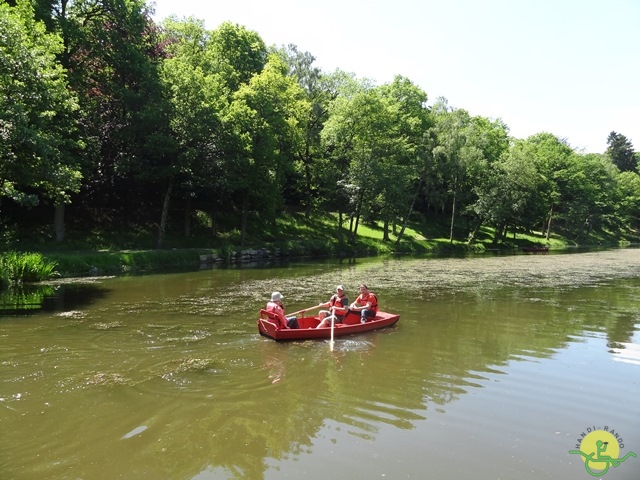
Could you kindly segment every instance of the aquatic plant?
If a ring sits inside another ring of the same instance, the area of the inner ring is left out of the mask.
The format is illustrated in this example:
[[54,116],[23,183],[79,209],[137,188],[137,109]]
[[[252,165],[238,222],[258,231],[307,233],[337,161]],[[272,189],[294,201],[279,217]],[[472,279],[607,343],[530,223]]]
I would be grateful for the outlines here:
[[32,283],[50,279],[56,275],[57,264],[44,258],[43,254],[35,253],[10,251],[0,255],[0,288],[25,283]]

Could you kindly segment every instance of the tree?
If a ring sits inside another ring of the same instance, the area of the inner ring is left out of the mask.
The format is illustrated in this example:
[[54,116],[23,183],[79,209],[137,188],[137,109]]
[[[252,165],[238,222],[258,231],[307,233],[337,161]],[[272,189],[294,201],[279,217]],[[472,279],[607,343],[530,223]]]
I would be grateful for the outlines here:
[[155,187],[146,181],[144,173],[148,171],[149,158],[157,149],[149,148],[149,140],[162,137],[158,133],[167,131],[165,99],[161,91],[157,67],[162,51],[158,44],[158,33],[151,19],[145,0],[35,0],[38,6],[38,13],[49,27],[63,38],[64,49],[58,56],[60,62],[67,71],[71,90],[78,96],[80,108],[78,113],[82,129],[80,133],[85,142],[87,163],[84,170],[86,180],[80,193],[80,199],[102,211],[108,210],[115,213],[114,217],[99,216],[103,226],[110,220],[116,220],[126,224],[128,217],[145,209],[127,209],[129,204],[146,205],[148,191]]
[[293,159],[301,144],[309,108],[309,104],[300,86],[288,73],[288,66],[279,55],[270,54],[263,70],[252,77],[248,83],[240,86],[224,114],[224,129],[229,135],[226,143],[229,147],[225,152],[225,173],[228,179],[228,187],[240,211],[241,225],[241,246],[245,242],[248,218],[251,211],[260,211],[270,221],[274,221],[276,209],[282,205],[282,192],[287,176],[293,167]]
[[600,231],[614,224],[615,205],[618,201],[617,195],[619,191],[617,181],[619,171],[605,155],[595,154],[580,155],[576,154],[569,157],[563,176],[565,180],[562,199],[563,203],[562,219],[567,233],[577,240],[582,241],[588,237],[593,230]]
[[390,84],[380,87],[380,94],[385,101],[389,120],[389,127],[385,135],[390,140],[387,153],[382,162],[384,180],[381,193],[382,200],[383,238],[389,241],[389,222],[393,222],[395,226],[397,220],[403,220],[403,227],[397,238],[397,243],[401,239],[423,183],[426,172],[425,166],[430,159],[428,137],[426,133],[432,125],[432,119],[426,105],[428,95],[405,77],[396,76]]
[[329,103],[336,97],[335,85],[331,76],[323,74],[319,68],[312,66],[315,59],[309,52],[300,52],[294,44],[277,51],[289,65],[289,74],[295,78],[303,90],[310,105],[309,113],[306,121],[304,137],[296,154],[297,161],[295,178],[301,177],[303,181],[294,181],[289,184],[288,189],[291,193],[289,200],[294,201],[298,198],[305,207],[305,212],[308,219],[312,208],[318,200],[319,186],[325,184],[322,180],[322,155],[320,134],[328,117],[329,109]]
[[[530,212],[530,216],[540,223],[541,229],[545,234],[547,241],[551,235],[553,220],[564,213],[566,205],[564,201],[567,197],[571,182],[567,175],[567,167],[574,152],[565,140],[560,139],[552,134],[544,132],[527,137],[526,141],[529,145],[528,149],[531,161],[535,163],[537,169],[543,180],[541,187],[537,193],[538,200],[534,202],[536,209]],[[536,220],[536,211],[539,215],[541,211],[547,212]]]
[[637,161],[632,143],[623,135],[612,131],[607,138],[608,147],[606,153],[610,157],[613,162],[622,172],[627,171],[637,171],[638,166]]
[[16,7],[10,7],[5,3],[0,3],[0,66],[0,186],[0,199],[7,197],[22,205],[35,206],[41,198],[49,199],[58,205],[71,202],[71,194],[79,190],[82,176],[78,159],[83,144],[78,136],[75,114],[77,110],[76,98],[69,90],[63,69],[56,61],[56,55],[62,51],[62,41],[58,35],[46,33],[44,24],[34,20],[32,7],[28,1],[18,1]]
[[[459,210],[463,212],[474,211],[468,208],[474,203],[476,194],[474,188],[483,184],[483,177],[489,170],[490,163],[494,162],[508,146],[507,126],[499,120],[493,121],[480,117],[471,117],[466,110],[449,108],[445,100],[441,99],[434,107],[436,145],[433,150],[434,161],[436,166],[436,174],[433,180],[432,196],[443,203],[443,210],[446,202],[450,202],[450,230],[449,241],[453,242],[455,221]],[[476,229],[480,226],[476,223]]]
[[517,227],[531,228],[532,219],[536,218],[535,212],[537,201],[541,199],[537,195],[542,186],[543,181],[531,156],[531,145],[522,140],[516,142],[514,146],[497,161],[489,165],[489,171],[484,182],[474,188],[478,197],[473,205],[473,209],[481,222],[489,225],[494,228],[494,244],[504,239],[507,227]]
[[207,46],[208,59],[211,63],[213,71],[217,72],[225,82],[229,92],[235,92],[243,85],[248,84],[255,74],[260,73],[267,63],[268,52],[263,40],[257,32],[249,30],[239,25],[224,21],[217,29],[211,32],[211,36]]
[[[211,33],[205,30],[203,22],[192,19],[181,21],[170,18],[163,25],[163,37],[167,47],[167,58],[161,63],[160,74],[164,92],[168,100],[168,133],[159,138],[156,145],[167,145],[163,155],[156,155],[147,177],[164,185],[164,198],[157,246],[162,247],[171,200],[176,191],[181,192],[187,203],[185,210],[185,235],[189,235],[190,199],[203,192],[217,191],[223,177],[222,173],[220,145],[221,113],[228,101],[228,93],[209,53]],[[171,145],[166,144],[170,139]]]
[[367,133],[369,125],[366,105],[371,104],[370,91],[373,87],[369,81],[356,79],[355,75],[337,70],[331,76],[331,81],[335,87],[336,95],[328,105],[329,116],[321,133],[322,148],[326,153],[323,166],[326,173],[322,182],[323,190],[330,196],[339,200],[337,204],[339,213],[339,230],[342,225],[342,208],[350,215],[349,242],[354,243],[367,189],[375,179],[367,165],[366,158],[370,157]]
[[618,229],[623,230],[627,228],[637,228],[640,220],[640,176],[634,172],[627,171],[621,173],[617,178],[618,196],[617,194],[618,202],[616,206],[616,216],[619,220]]

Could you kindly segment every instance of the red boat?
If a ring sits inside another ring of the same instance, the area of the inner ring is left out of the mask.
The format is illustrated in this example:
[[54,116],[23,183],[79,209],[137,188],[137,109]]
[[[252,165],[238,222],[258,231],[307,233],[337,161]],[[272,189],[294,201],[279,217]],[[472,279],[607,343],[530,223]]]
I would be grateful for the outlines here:
[[[331,338],[331,325],[317,329],[315,328],[320,322],[319,316],[305,317],[298,318],[299,329],[278,329],[273,314],[261,308],[259,318],[257,323],[260,334],[278,341],[288,340],[326,339]],[[346,314],[343,322],[334,324],[333,335],[335,337],[366,332],[389,327],[395,325],[399,320],[399,314],[395,314],[378,311],[376,315],[373,319],[369,319],[366,323],[361,323],[361,317],[359,312],[349,312]]]

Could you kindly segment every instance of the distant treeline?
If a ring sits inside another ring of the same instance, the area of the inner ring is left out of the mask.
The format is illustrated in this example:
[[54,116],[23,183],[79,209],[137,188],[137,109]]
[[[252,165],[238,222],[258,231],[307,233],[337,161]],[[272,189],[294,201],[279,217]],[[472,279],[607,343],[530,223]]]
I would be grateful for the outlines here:
[[231,230],[240,232],[240,244],[244,244],[247,230],[272,223],[284,207],[308,213],[335,211],[339,230],[348,232],[344,242],[354,242],[361,222],[381,221],[387,240],[392,230],[399,241],[410,218],[428,219],[433,212],[450,218],[451,232],[472,244],[481,228],[491,226],[499,243],[509,231],[559,232],[579,242],[602,230],[623,237],[637,229],[640,210],[640,183],[637,154],[626,136],[611,131],[606,152],[592,155],[574,151],[564,140],[544,131],[525,139],[512,138],[504,121],[469,114],[439,98],[429,105],[426,92],[402,75],[380,86],[343,71],[324,72],[314,66],[314,56],[293,46],[267,46],[258,33],[228,22],[208,31],[201,20],[170,18],[158,25],[144,0],[0,0],[0,241],[9,246],[16,231],[37,218],[41,234],[59,242],[65,241],[65,227],[115,229],[154,224],[158,227],[157,246],[162,248],[169,225],[189,237],[194,224],[207,226],[215,236]]

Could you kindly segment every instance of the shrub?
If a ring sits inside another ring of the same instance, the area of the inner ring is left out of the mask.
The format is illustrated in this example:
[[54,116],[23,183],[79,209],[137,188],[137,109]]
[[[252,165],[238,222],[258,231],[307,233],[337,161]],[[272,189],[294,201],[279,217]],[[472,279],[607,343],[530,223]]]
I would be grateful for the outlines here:
[[11,285],[17,285],[21,283],[30,283],[37,282],[49,279],[56,275],[56,271],[57,263],[46,260],[40,253],[20,253],[13,251],[0,255],[0,284]]

